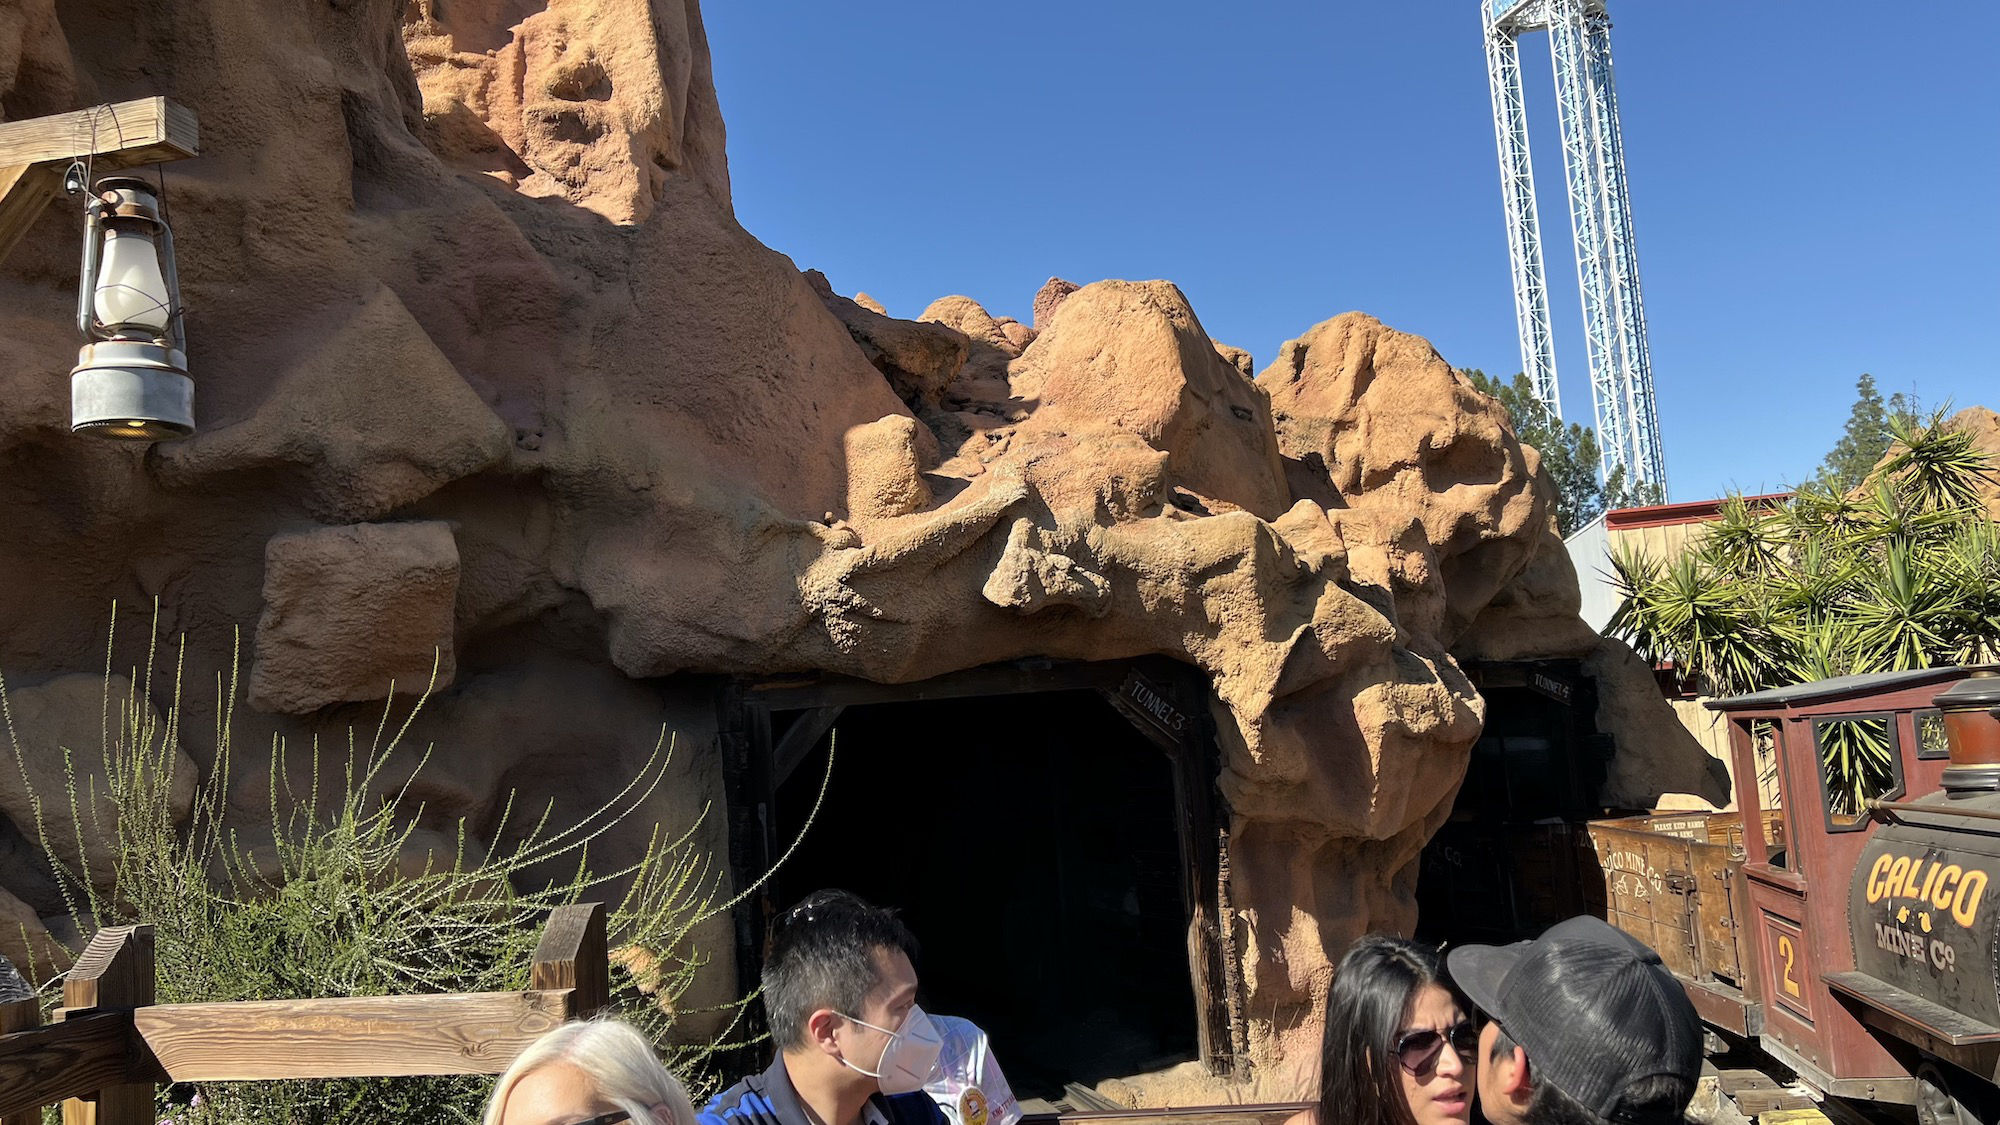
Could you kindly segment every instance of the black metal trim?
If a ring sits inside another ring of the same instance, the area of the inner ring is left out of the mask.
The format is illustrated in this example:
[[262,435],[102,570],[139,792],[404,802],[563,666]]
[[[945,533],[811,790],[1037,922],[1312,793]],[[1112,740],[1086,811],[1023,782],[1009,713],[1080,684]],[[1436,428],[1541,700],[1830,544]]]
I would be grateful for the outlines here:
[[1916,740],[1915,757],[1920,760],[1949,759],[1949,744],[1945,743],[1935,751],[1925,750],[1920,723],[1927,718],[1934,718],[1942,722],[1943,714],[1940,708],[1932,707],[1911,712],[1911,728]]

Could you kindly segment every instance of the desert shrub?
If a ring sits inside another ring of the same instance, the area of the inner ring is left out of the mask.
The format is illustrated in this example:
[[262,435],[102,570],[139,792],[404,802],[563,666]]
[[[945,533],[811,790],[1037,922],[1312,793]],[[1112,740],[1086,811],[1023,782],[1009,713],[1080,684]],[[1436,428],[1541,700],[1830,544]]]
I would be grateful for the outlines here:
[[[81,935],[108,925],[148,922],[156,926],[157,999],[162,1003],[525,989],[533,950],[550,909],[582,901],[606,900],[612,965],[612,1010],[661,1044],[673,1043],[689,985],[707,960],[693,940],[697,926],[732,905],[718,902],[717,871],[693,841],[703,817],[677,831],[655,823],[642,860],[616,870],[594,870],[590,847],[615,828],[634,829],[633,816],[664,781],[673,746],[665,733],[650,760],[615,798],[571,824],[510,798],[489,838],[499,842],[489,855],[461,818],[447,853],[411,848],[423,808],[407,794],[430,754],[427,748],[412,767],[392,770],[392,759],[429,692],[398,712],[393,691],[371,736],[347,731],[331,751],[316,737],[302,752],[273,737],[268,837],[247,838],[226,816],[232,763],[238,760],[235,675],[218,684],[214,762],[195,783],[192,809],[182,814],[174,798],[186,642],[161,666],[149,637],[145,668],[132,670],[129,694],[113,698],[112,647],[107,648],[102,775],[78,767],[73,747],[42,750],[63,755],[66,792],[35,795],[35,830]],[[162,1090],[160,1111],[180,1122],[476,1121],[491,1078],[468,1076],[211,1084]],[[107,871],[59,859],[43,814],[49,800],[65,801],[82,836],[112,841]],[[721,1039],[671,1048],[668,1060],[697,1093],[711,1081],[704,1064],[738,1026],[728,1018]],[[27,966],[52,1003],[60,999],[58,966]],[[0,680],[0,712],[24,780],[26,762]],[[146,703],[158,686],[174,701],[161,716]],[[322,764],[339,782],[322,786]]]

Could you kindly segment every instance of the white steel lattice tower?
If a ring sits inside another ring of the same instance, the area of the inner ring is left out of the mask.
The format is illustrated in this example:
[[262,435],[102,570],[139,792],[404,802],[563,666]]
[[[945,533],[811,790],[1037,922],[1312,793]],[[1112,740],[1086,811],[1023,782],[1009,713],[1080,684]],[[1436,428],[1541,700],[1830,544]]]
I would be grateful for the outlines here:
[[1597,429],[1604,475],[1623,465],[1630,485],[1646,484],[1664,500],[1667,480],[1656,411],[1612,69],[1608,18],[1602,0],[1480,0],[1523,366],[1538,397],[1557,417],[1561,417],[1542,248],[1519,63],[1518,36],[1543,29],[1549,33]]

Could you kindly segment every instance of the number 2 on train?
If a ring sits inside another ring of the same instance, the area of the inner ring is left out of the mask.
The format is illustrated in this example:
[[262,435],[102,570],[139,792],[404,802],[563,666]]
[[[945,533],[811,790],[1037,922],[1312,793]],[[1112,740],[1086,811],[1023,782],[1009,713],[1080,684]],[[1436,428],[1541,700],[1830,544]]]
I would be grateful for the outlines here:
[[1800,986],[1793,974],[1796,958],[1796,950],[1790,935],[1778,934],[1776,942],[1776,947],[1779,958],[1783,960],[1783,968],[1781,972],[1781,983],[1786,992],[1793,997],[1799,997],[1801,993]]

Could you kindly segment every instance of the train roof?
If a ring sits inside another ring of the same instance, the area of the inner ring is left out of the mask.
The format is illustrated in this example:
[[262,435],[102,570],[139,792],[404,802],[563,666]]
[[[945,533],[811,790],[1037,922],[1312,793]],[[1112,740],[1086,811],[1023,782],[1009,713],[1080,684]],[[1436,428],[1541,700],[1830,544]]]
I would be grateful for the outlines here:
[[1707,700],[1705,706],[1718,712],[1797,705],[1855,697],[1863,697],[1960,678],[1969,672],[1971,668],[1956,666],[1854,675],[1768,689],[1737,696]]

